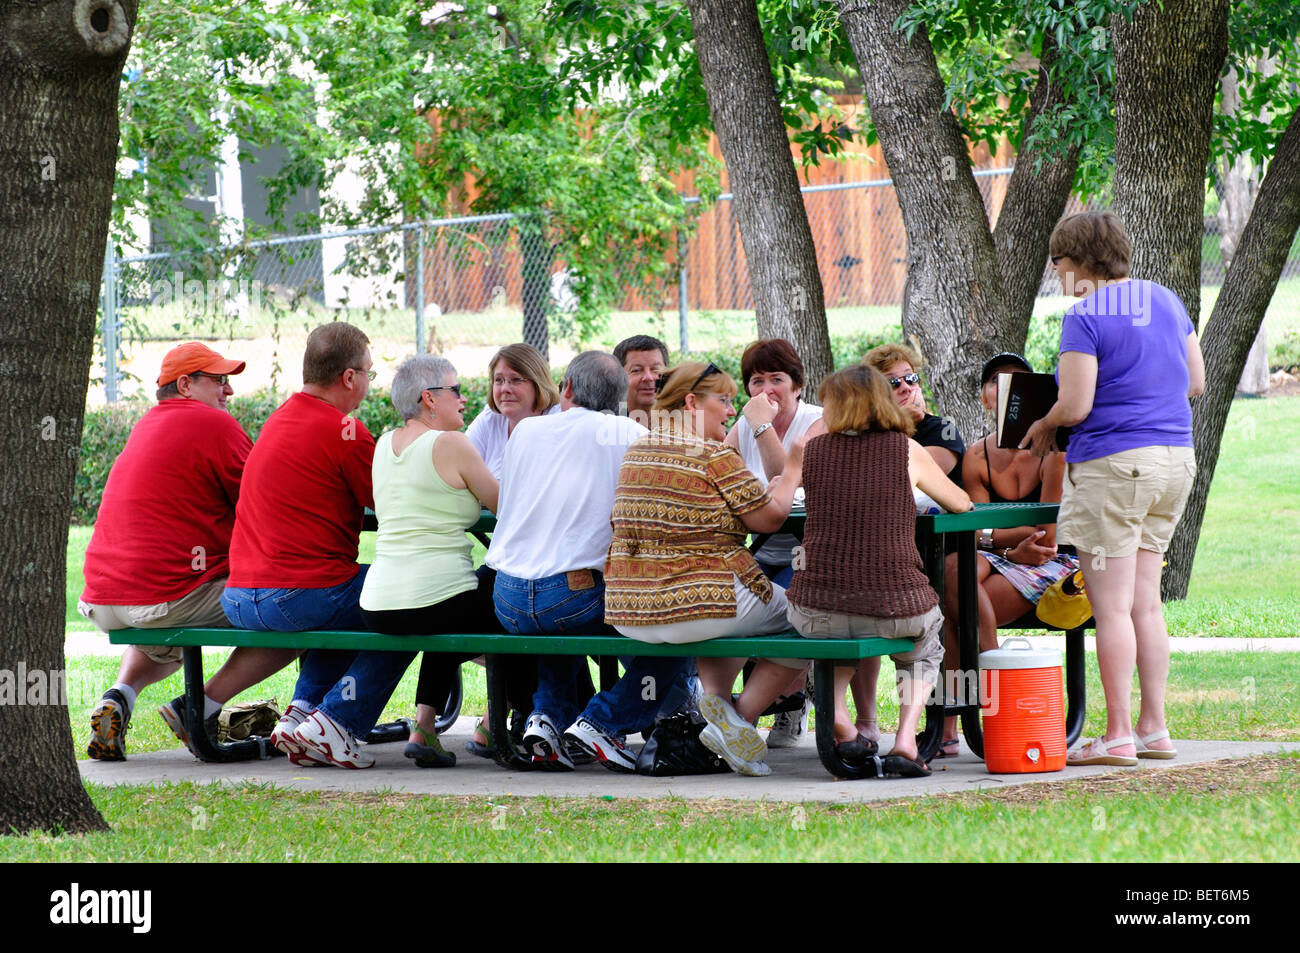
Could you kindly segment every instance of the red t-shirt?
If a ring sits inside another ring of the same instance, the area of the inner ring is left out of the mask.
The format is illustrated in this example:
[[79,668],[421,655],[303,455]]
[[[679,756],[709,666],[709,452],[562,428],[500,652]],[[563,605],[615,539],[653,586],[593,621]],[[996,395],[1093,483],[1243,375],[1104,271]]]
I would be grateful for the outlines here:
[[358,542],[364,507],[373,507],[371,468],[375,443],[366,426],[323,400],[298,392],[281,405],[266,422],[247,461],[230,550],[231,568],[228,586],[247,588],[329,588],[349,581],[358,571]]
[[83,567],[86,583],[81,599],[96,605],[150,605],[177,600],[201,584],[228,574],[230,545],[241,478],[253,442],[227,412],[193,400],[178,398],[161,401],[136,424],[107,481]]

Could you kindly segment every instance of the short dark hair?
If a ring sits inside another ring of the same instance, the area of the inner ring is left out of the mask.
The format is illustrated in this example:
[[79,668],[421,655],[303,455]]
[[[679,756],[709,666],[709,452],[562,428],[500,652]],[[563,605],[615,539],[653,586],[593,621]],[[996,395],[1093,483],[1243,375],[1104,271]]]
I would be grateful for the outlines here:
[[789,376],[794,386],[802,389],[805,380],[803,364],[793,345],[784,339],[774,338],[758,340],[749,345],[743,353],[741,364],[742,385],[747,391],[750,377],[756,373],[783,373]]
[[665,366],[668,362],[669,356],[667,345],[659,339],[648,335],[635,335],[619,342],[614,348],[613,355],[621,367],[625,366],[625,358],[628,353],[634,351],[645,351],[658,350],[662,355]]
[[627,392],[627,378],[620,363],[606,352],[593,350],[583,352],[573,358],[566,369],[564,381],[572,386],[574,403],[578,406],[600,412],[616,413]]
[[157,388],[156,395],[156,401],[160,402],[164,400],[176,398],[180,397],[177,382],[175,380]]
[[358,368],[369,342],[368,337],[358,328],[342,321],[337,321],[315,327],[309,335],[303,359],[303,384],[332,385],[348,368]]
[[1112,211],[1083,212],[1067,216],[1056,224],[1049,241],[1049,253],[1053,258],[1068,257],[1088,272],[1103,279],[1117,279],[1129,276],[1132,250],[1132,244],[1120,218]]

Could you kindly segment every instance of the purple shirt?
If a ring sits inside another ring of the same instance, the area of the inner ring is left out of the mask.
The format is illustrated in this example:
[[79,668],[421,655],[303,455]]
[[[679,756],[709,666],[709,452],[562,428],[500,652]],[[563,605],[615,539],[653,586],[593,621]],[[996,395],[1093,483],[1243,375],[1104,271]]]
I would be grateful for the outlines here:
[[1187,338],[1194,330],[1181,300],[1169,289],[1150,281],[1132,280],[1104,287],[1081,300],[1064,314],[1059,352],[1073,351],[1096,356],[1098,368],[1095,396],[1090,414],[1073,428],[1067,450],[1066,462],[1077,463],[1132,449],[1150,446],[1192,446],[1192,418],[1188,395]]

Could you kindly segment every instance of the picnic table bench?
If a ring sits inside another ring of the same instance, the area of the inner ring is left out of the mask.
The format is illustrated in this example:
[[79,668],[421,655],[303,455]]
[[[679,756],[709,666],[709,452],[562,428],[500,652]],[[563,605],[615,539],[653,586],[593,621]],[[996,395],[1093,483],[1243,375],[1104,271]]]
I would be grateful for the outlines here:
[[[819,712],[834,712],[833,666],[836,661],[854,661],[910,650],[912,641],[893,639],[806,639],[792,631],[770,636],[713,639],[688,645],[643,643],[620,635],[548,634],[465,634],[422,636],[394,636],[365,631],[264,632],[227,628],[178,627],[111,631],[112,644],[158,644],[182,647],[184,662],[186,724],[201,727],[192,733],[192,745],[202,761],[229,762],[269,756],[266,738],[221,744],[202,731],[203,668],[201,651],[204,646],[452,652],[485,656],[491,728],[500,765],[517,770],[532,769],[531,759],[515,746],[508,729],[509,710],[504,679],[495,660],[502,655],[590,655],[601,659],[603,688],[613,683],[614,659],[620,656],[806,658],[814,660],[814,708]],[[978,669],[977,595],[975,589],[975,534],[981,529],[1055,522],[1057,504],[979,504],[972,513],[917,516],[916,540],[926,573],[942,600],[944,587],[945,536],[953,535],[958,556],[959,636],[962,671]],[[917,738],[920,757],[928,761],[939,749],[944,714],[960,714],[968,745],[982,757],[978,696],[946,711],[941,693],[927,709],[925,728]],[[1081,732],[1084,714],[1083,629],[1067,632],[1066,677],[1068,698],[1067,733],[1071,744]],[[876,776],[876,766],[845,763],[836,753],[831,716],[816,719],[816,740],[820,761],[833,776],[850,779]],[[366,739],[372,743],[405,739],[410,723],[380,726]],[[486,511],[468,531],[481,540],[495,527],[495,517]],[[802,537],[805,514],[795,510],[781,530]],[[459,705],[458,688],[445,708],[453,721]],[[1015,625],[1051,628],[1028,617]],[[767,538],[759,535],[750,546],[756,550]]]

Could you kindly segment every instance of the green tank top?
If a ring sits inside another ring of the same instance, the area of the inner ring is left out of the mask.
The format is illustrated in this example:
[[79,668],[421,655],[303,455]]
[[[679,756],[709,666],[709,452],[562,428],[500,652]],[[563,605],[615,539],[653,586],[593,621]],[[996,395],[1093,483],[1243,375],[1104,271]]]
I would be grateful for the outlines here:
[[478,520],[481,508],[479,501],[468,489],[453,489],[437,473],[432,458],[434,443],[446,431],[429,431],[414,439],[399,456],[393,452],[393,432],[383,434],[377,442],[373,460],[373,488],[378,527],[375,559],[366,577],[359,605],[369,611],[421,608],[439,603],[478,586],[471,557],[472,543],[465,531]]

